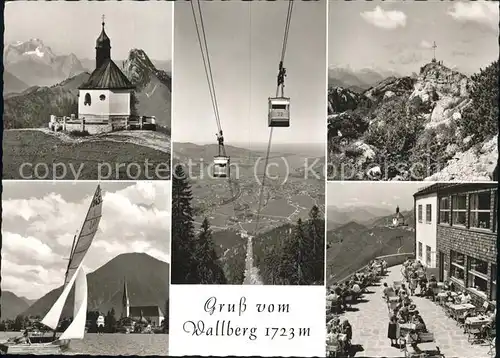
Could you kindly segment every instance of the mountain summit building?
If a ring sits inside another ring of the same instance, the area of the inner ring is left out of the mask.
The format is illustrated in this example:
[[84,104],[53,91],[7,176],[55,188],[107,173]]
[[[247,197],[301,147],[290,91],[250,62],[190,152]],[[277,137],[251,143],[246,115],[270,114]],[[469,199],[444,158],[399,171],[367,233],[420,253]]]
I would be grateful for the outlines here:
[[96,41],[95,54],[96,67],[86,82],[78,88],[78,118],[73,115],[69,118],[65,117],[61,120],[52,115],[49,127],[53,130],[61,130],[69,132],[79,131],[94,134],[109,132],[121,129],[144,128],[146,123],[154,125],[155,121],[154,117],[141,117],[132,115],[133,99],[135,87],[111,58],[111,41],[105,31],[105,23],[103,18],[101,33]]
[[437,183],[424,188],[414,194],[414,201],[417,214],[416,218],[415,243],[416,258],[426,266],[427,270],[437,274],[439,281],[448,280],[456,290],[467,290],[471,295],[474,305],[481,306],[485,301],[496,303],[497,265],[497,224],[498,196],[497,183]]

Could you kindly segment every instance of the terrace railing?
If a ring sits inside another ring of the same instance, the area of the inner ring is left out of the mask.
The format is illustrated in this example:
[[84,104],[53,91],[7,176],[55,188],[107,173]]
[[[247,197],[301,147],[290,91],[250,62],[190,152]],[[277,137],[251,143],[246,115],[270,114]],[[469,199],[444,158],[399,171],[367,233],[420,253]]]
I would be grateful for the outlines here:
[[[401,253],[397,254],[378,256],[373,259],[385,260],[387,263],[387,267],[390,267],[402,264],[404,262],[409,258],[415,258],[415,253]],[[350,274],[340,279],[335,279],[335,277],[328,279],[328,285],[334,282],[338,283],[342,283],[348,280],[350,280],[353,275],[357,272],[366,270],[368,266],[368,263],[362,267],[358,269],[353,270]]]

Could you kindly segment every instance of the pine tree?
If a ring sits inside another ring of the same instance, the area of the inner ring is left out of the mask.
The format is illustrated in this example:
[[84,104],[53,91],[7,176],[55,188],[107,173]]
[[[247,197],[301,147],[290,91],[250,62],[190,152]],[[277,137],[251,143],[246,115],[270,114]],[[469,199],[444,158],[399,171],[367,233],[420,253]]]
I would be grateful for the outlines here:
[[196,266],[195,251],[195,239],[193,219],[193,211],[191,205],[192,195],[191,188],[181,165],[175,165],[175,174],[172,180],[172,259],[171,268],[172,266],[171,278],[172,284],[197,284]]
[[303,278],[304,262],[303,258],[304,254],[302,245],[304,244],[304,229],[302,220],[298,219],[297,223],[293,229],[291,236],[287,238],[283,246],[283,252],[281,256],[281,261],[279,269],[279,275],[281,284],[290,285],[299,285],[303,283]]
[[226,279],[223,270],[219,263],[213,240],[209,222],[207,218],[204,218],[196,244],[196,253],[195,257],[197,264],[197,276],[199,284],[226,284]]
[[459,127],[464,135],[473,135],[473,140],[470,144],[480,143],[498,133],[499,101],[499,88],[498,84],[499,70],[499,64],[497,60],[484,69],[480,69],[480,72],[473,75],[472,78],[474,85],[471,92],[471,97],[472,103],[466,107],[462,114],[462,118],[459,122]]
[[311,272],[311,276],[308,280],[310,285],[316,282],[324,282],[324,262],[325,250],[324,246],[325,240],[325,223],[323,218],[322,218],[318,207],[314,205],[309,214],[309,219],[307,224],[308,236],[308,245],[306,253]]

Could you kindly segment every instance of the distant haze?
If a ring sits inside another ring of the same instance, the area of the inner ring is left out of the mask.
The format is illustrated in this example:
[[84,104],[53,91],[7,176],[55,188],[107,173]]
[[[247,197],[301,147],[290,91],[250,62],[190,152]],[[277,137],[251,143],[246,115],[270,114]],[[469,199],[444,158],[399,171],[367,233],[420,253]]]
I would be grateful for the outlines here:
[[392,182],[327,182],[327,206],[340,208],[359,207],[384,207],[394,211],[397,205],[402,210],[409,210],[413,208],[413,196],[419,189],[433,184],[428,182],[424,183],[418,182],[417,183],[407,182],[396,183]]
[[499,58],[498,35],[499,10],[497,1],[407,1],[393,2],[371,1],[329,1],[329,66],[349,67],[355,70],[366,68],[395,71],[407,76],[414,72],[418,72],[420,67],[431,60],[433,56],[432,43],[437,42],[436,58],[443,61],[445,65],[468,74],[477,72]]
[[101,31],[102,15],[105,15],[106,31],[111,40],[111,55],[113,59],[126,59],[130,50],[134,48],[143,49],[151,59],[164,61],[172,59],[172,2],[158,1],[137,2],[133,1],[111,1],[107,2],[79,1],[17,1],[5,3],[4,24],[4,40],[6,44],[18,41],[26,41],[32,38],[39,38],[58,55],[73,53],[81,59],[95,59],[95,42]]

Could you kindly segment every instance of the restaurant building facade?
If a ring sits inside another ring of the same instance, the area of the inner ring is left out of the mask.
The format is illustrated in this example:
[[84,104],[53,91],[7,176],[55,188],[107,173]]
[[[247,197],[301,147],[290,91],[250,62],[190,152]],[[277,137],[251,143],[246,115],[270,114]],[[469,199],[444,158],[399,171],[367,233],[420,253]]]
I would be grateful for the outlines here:
[[[419,258],[419,238],[423,237],[421,233],[422,227],[419,222],[419,218],[426,221],[435,222],[435,251],[435,263],[439,281],[449,280],[457,290],[468,290],[476,307],[481,305],[486,301],[496,303],[497,258],[497,209],[498,202],[497,183],[437,183],[424,188],[414,194],[415,208],[417,214],[415,220],[415,247],[417,260]],[[424,199],[436,203],[437,208],[429,213],[420,215],[419,205],[423,205]],[[434,233],[427,231],[426,236],[430,235],[433,241]]]

